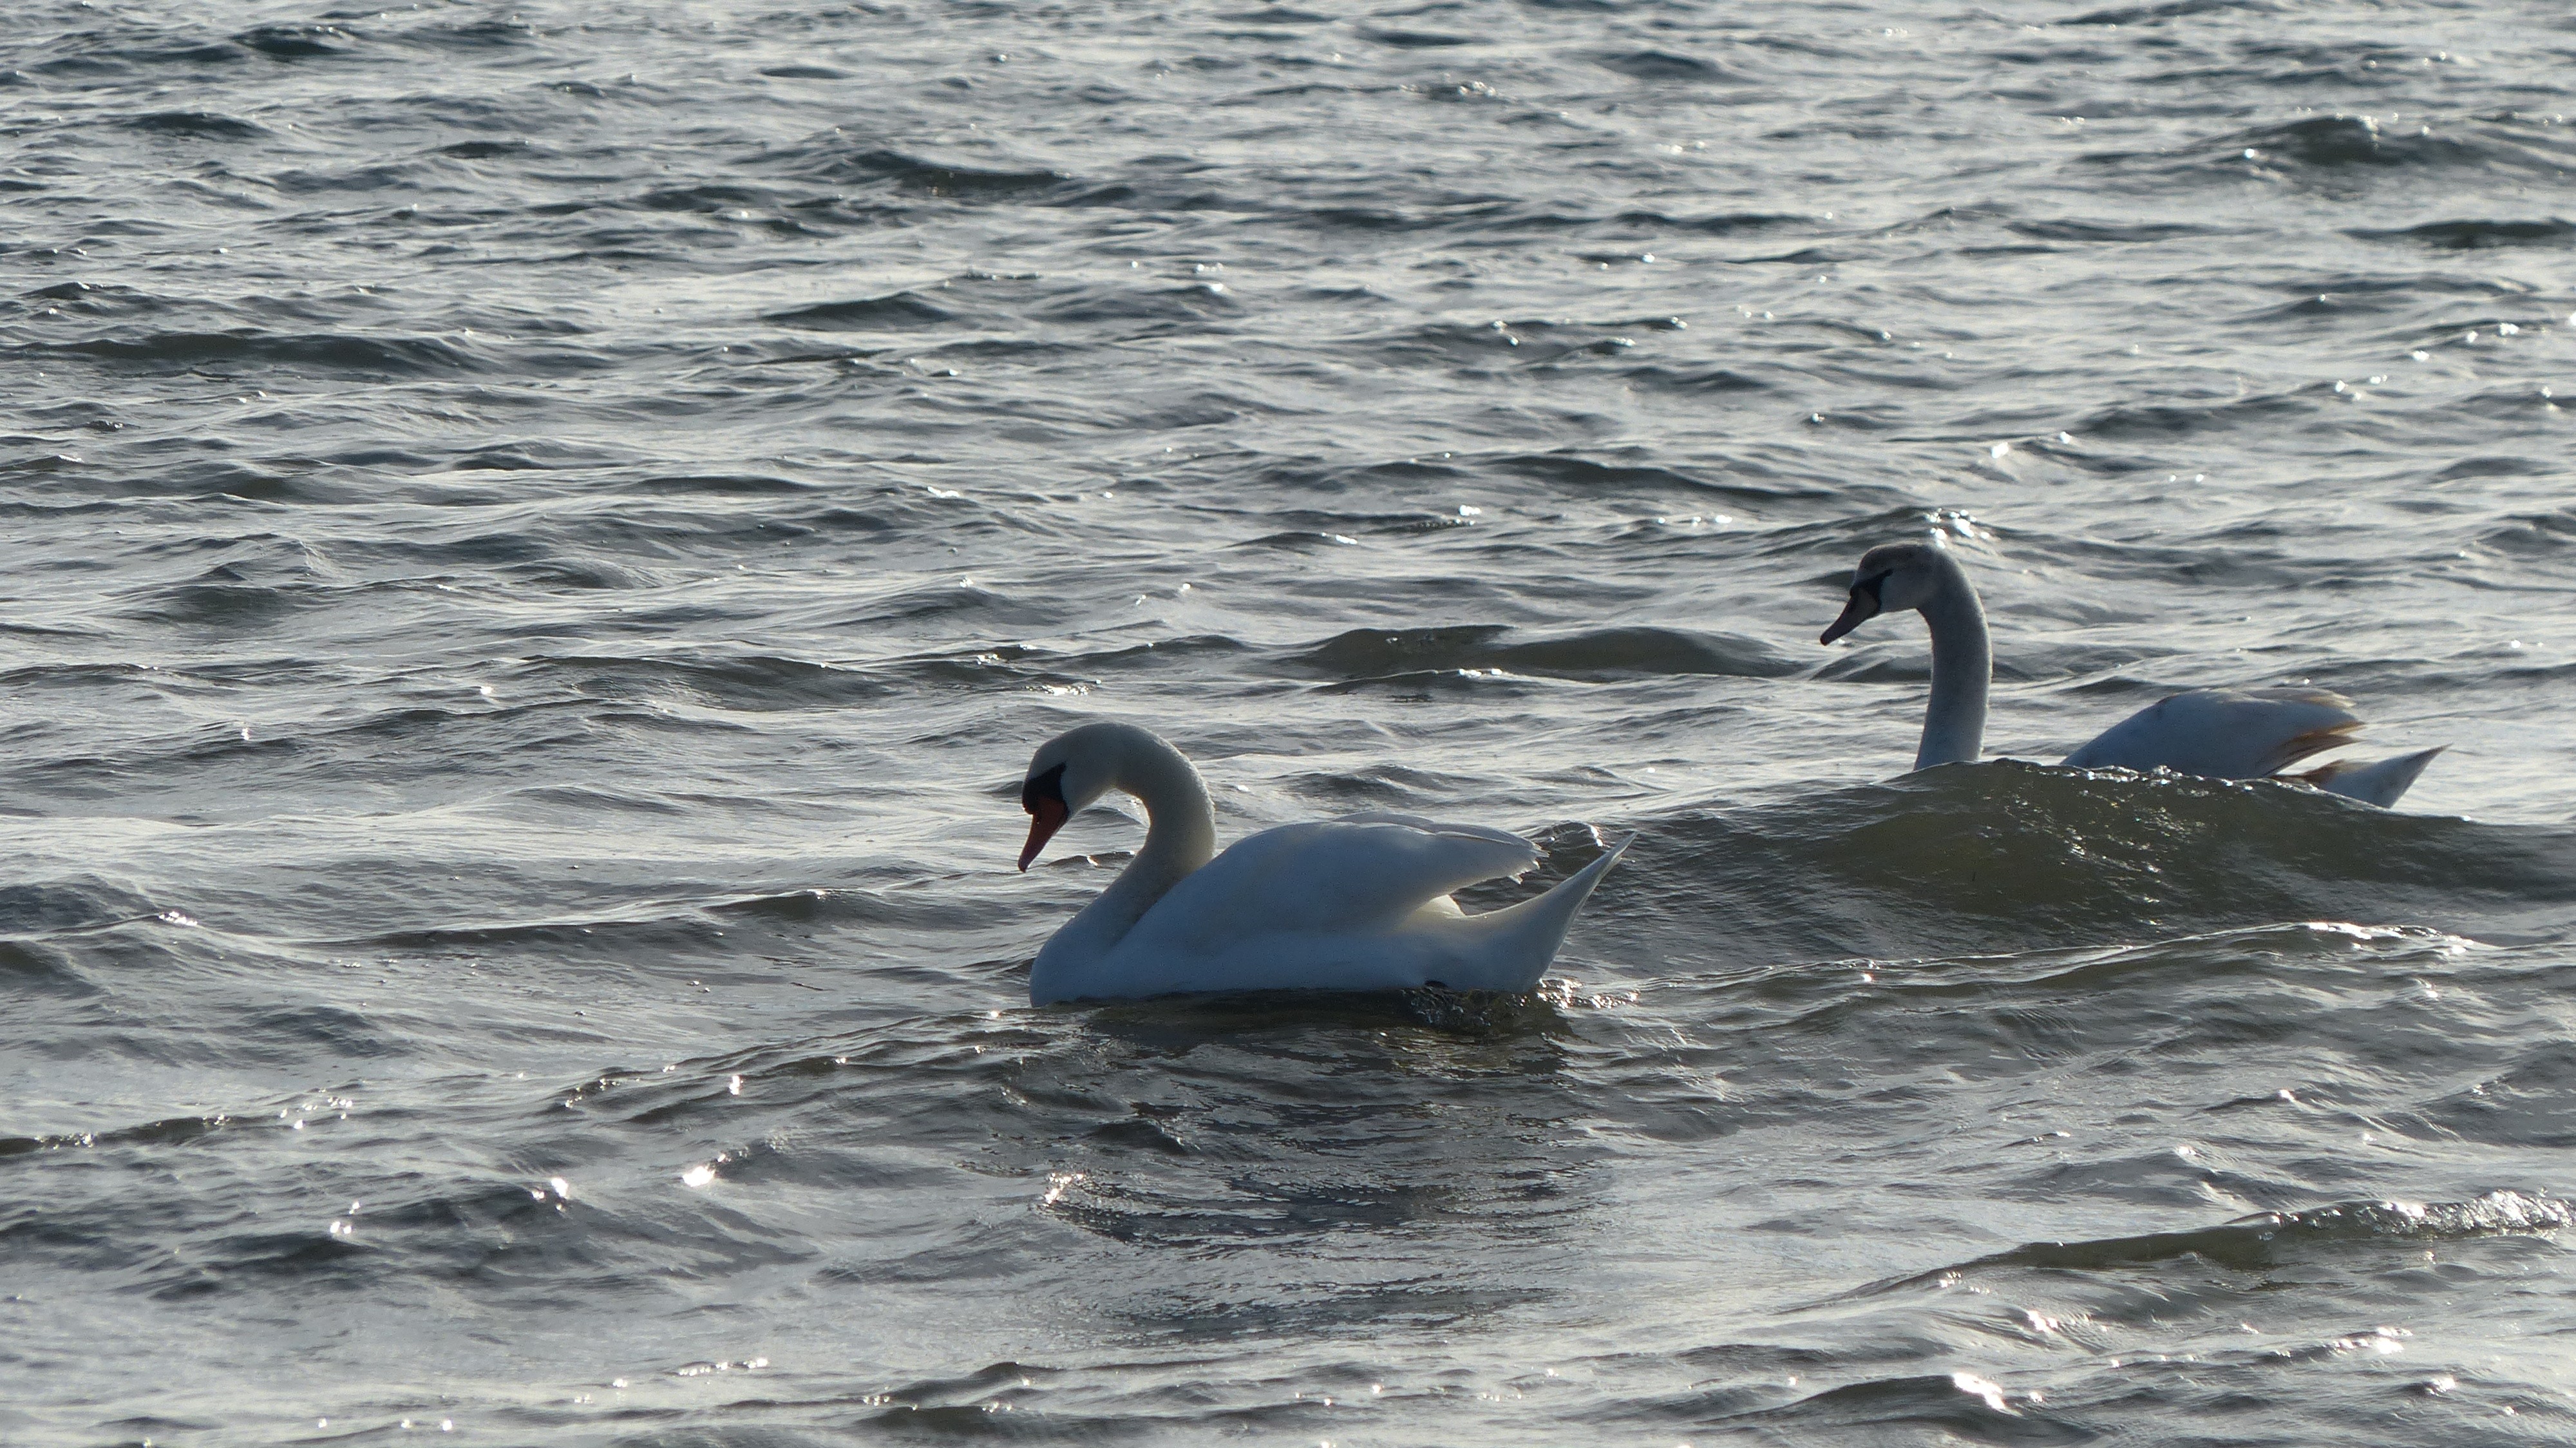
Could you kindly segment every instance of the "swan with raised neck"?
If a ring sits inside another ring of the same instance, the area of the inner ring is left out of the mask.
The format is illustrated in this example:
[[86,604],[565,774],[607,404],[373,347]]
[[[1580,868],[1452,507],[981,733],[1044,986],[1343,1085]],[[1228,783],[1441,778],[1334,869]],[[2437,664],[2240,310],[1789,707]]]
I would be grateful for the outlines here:
[[1114,789],[1141,802],[1148,817],[1147,838],[1117,879],[1048,942],[1033,968],[1033,992],[1042,978],[1058,975],[1067,959],[1092,957],[1111,949],[1171,887],[1216,856],[1214,806],[1199,771],[1174,747],[1146,729],[1117,721],[1100,721],[1076,727],[1041,746],[1032,759],[1023,785],[1022,806],[1032,816],[1031,830],[1018,862],[1023,873],[1064,823]]
[[1931,636],[1932,680],[1925,725],[1914,766],[1918,770],[1949,762],[1973,762],[1980,758],[1991,675],[1991,639],[1980,599],[1956,559],[1939,542],[1884,544],[1866,552],[1856,570],[1845,609],[1819,638],[1828,645],[1884,610],[1913,610],[1922,612]]
[[[2068,767],[2154,770],[2236,779],[2280,776],[2293,763],[2352,742],[2362,723],[2341,696],[2316,688],[2275,688],[2251,690],[2192,690],[2166,698],[2112,727],[2065,758]],[[1988,622],[1972,581],[1937,533],[1927,541],[1881,545],[1866,551],[1854,572],[1845,607],[1818,642],[1829,645],[1882,612],[1912,610],[1923,614],[1930,637],[1933,675],[1915,769],[1980,759],[1992,665]],[[2393,805],[2442,747],[2364,764],[2337,760],[2290,777],[2377,806]]]
[[1380,813],[1273,827],[1216,852],[1213,803],[1197,770],[1171,744],[1135,725],[1101,720],[1066,732],[1037,749],[1024,776],[1021,799],[1032,825],[1018,863],[1024,872],[1071,817],[1113,790],[1137,797],[1148,813],[1147,839],[1117,878],[1048,940],[1031,966],[1032,1003],[1203,991],[1313,988],[1369,990],[1439,985],[1462,989],[1526,990],[1538,983],[1578,909],[1626,843],[1609,850],[1545,894],[1497,911],[1467,916],[1448,892],[1485,879],[1519,876],[1540,862],[1530,842],[1506,831]]

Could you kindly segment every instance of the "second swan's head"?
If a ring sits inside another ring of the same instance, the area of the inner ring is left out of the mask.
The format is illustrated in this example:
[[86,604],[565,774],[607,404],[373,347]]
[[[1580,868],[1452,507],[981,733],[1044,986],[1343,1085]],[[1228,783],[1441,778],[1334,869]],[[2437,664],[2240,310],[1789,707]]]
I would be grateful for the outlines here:
[[1881,545],[1865,553],[1854,573],[1845,608],[1820,637],[1819,644],[1829,644],[1883,611],[1921,609],[1936,597],[1947,574],[1957,571],[1957,565],[1936,535],[1932,541]]
[[1034,753],[1025,776],[1021,796],[1022,808],[1033,818],[1029,837],[1018,861],[1024,872],[1051,837],[1074,815],[1113,788],[1133,735],[1144,733],[1133,726],[1104,721],[1081,725],[1050,740]]

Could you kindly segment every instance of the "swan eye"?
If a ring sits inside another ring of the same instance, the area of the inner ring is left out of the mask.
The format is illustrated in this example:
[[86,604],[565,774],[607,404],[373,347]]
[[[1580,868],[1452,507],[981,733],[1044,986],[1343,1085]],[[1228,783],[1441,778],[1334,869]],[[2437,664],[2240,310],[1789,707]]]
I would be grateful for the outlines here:
[[1030,776],[1023,783],[1022,804],[1024,811],[1033,815],[1038,814],[1041,800],[1061,806],[1068,804],[1062,792],[1062,780],[1066,766],[1060,763],[1043,773]]
[[1880,589],[1890,575],[1887,571],[1854,582],[1851,591],[1854,595],[1866,594],[1873,605],[1881,604]]

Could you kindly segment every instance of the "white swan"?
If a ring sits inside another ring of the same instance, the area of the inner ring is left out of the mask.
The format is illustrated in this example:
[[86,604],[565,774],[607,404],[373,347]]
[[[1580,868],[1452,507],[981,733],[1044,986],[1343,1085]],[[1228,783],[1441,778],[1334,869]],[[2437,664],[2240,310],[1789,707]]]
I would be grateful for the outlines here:
[[1519,992],[1534,987],[1555,955],[1574,914],[1627,843],[1623,842],[1543,895],[1491,913],[1466,915],[1447,892],[1492,877],[1517,877],[1539,863],[1535,847],[1509,832],[1390,814],[1363,814],[1265,829],[1216,854],[1214,810],[1198,772],[1175,748],[1147,730],[1119,722],[1079,725],[1036,750],[1024,781],[1021,804],[1034,820],[1019,863],[1023,872],[1067,819],[1113,788],[1138,797],[1150,817],[1145,843],[1115,882],[1052,937],[1035,959],[1030,981],[1031,1003],[1191,992],[1287,989],[1380,990],[1427,986]]
[[[2111,728],[2065,758],[2067,767],[2153,769],[2230,779],[2269,777],[2310,756],[2351,742],[2362,724],[2340,695],[2318,689],[2276,688],[2255,690],[2195,690],[2164,699]],[[1923,613],[1932,641],[1932,684],[1915,769],[1980,758],[1991,667],[1989,633],[1980,601],[1963,569],[1936,535],[1931,542],[1891,544],[1868,550],[1856,570],[1845,609],[1819,639],[1827,645],[1883,611],[1913,609]],[[2293,777],[2325,790],[2382,806],[2393,805],[2442,747],[2360,765],[2338,760]]]

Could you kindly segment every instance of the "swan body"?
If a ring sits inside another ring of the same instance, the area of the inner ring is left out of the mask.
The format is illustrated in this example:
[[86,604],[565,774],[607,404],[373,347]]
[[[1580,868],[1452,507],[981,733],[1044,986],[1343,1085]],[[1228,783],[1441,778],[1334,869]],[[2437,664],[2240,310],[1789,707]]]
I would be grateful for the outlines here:
[[1380,990],[1427,986],[1516,992],[1534,987],[1557,952],[1571,920],[1626,842],[1537,898],[1485,914],[1465,915],[1448,893],[1481,880],[1522,875],[1540,861],[1534,845],[1510,832],[1382,812],[1263,829],[1216,853],[1212,803],[1196,770],[1169,743],[1136,726],[1101,721],[1079,726],[1038,749],[1021,792],[1033,825],[1020,861],[1023,871],[1067,818],[1114,788],[1139,798],[1150,817],[1146,842],[1115,882],[1052,937],[1035,958],[1030,983],[1032,1004],[1190,992],[1293,989]]
[[[2353,742],[2362,724],[2343,697],[2320,689],[2193,690],[2163,699],[2100,734],[2063,759],[2068,767],[2169,771],[2229,779],[2286,777],[2382,807],[2393,805],[2442,748],[2360,764],[2338,760],[2293,776],[2283,772],[2303,759]],[[1883,611],[1910,609],[1924,614],[1933,647],[1932,687],[1915,768],[1980,758],[1992,655],[1983,608],[1966,573],[1937,537],[1929,543],[1890,544],[1868,551],[1856,570],[1845,609],[1819,640],[1827,645]]]

